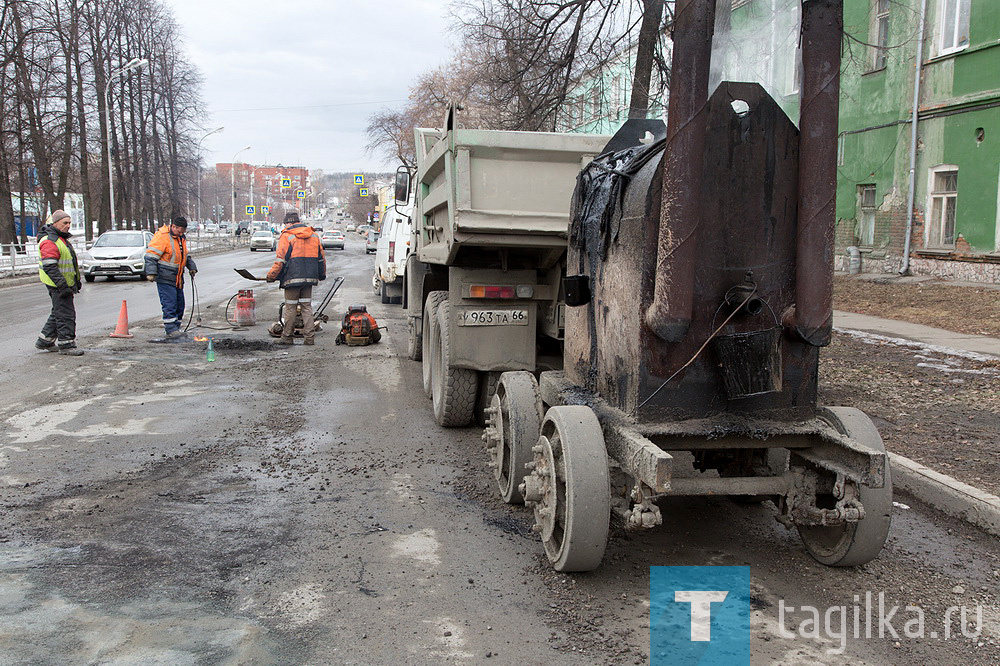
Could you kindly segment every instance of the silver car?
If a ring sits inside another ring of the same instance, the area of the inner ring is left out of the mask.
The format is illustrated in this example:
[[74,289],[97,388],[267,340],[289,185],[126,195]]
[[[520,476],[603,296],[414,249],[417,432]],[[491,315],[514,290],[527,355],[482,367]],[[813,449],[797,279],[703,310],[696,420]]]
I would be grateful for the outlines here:
[[147,247],[153,236],[151,232],[140,230],[121,230],[102,233],[90,249],[81,253],[79,258],[83,277],[88,282],[92,282],[99,276],[104,276],[110,279],[121,276],[132,276],[142,278],[144,273],[144,260]]
[[276,249],[276,240],[274,235],[269,231],[257,231],[252,234],[249,243],[250,251],[254,251],[261,249],[272,251]]

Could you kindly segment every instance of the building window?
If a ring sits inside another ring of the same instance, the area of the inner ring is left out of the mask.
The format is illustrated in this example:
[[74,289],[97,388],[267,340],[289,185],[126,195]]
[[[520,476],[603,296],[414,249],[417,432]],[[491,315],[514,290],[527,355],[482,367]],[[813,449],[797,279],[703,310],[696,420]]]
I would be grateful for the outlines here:
[[858,202],[859,206],[858,225],[856,236],[860,245],[869,247],[874,245],[874,240],[876,204],[876,188],[874,184],[858,185]]
[[969,43],[970,7],[971,0],[939,0],[938,9],[939,9],[940,53],[944,54],[964,49]]
[[887,60],[888,48],[890,0],[873,0],[873,20],[871,28],[872,60],[872,70],[885,69]]
[[955,233],[958,171],[956,166],[946,165],[932,170],[930,177],[930,213],[927,223],[927,243],[928,247],[950,248],[955,246]]

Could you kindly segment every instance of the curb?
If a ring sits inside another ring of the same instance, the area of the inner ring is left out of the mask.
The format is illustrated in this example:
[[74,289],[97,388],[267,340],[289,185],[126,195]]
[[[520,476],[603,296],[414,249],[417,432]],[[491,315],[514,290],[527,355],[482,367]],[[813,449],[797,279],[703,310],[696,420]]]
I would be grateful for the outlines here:
[[919,499],[945,514],[959,518],[995,536],[1000,536],[1000,498],[940,473],[910,459],[893,453],[889,453],[894,486],[910,493]]

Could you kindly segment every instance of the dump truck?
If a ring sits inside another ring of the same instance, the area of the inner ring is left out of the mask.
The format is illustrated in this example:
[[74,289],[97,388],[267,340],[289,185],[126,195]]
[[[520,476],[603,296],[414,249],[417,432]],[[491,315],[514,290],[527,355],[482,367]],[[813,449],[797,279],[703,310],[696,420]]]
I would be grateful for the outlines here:
[[405,266],[403,304],[408,323],[408,355],[422,363],[424,389],[432,401],[435,420],[442,426],[466,426],[483,413],[501,372],[510,370],[535,371],[561,367],[565,306],[560,282],[565,273],[570,200],[580,170],[605,148],[610,136],[468,129],[455,127],[456,107],[450,109],[443,129],[415,129],[417,172],[397,171],[396,204],[400,208],[413,199],[413,251]]
[[[601,565],[613,515],[633,529],[654,528],[670,513],[670,496],[728,496],[744,502],[773,501],[778,520],[798,532],[807,553],[826,566],[855,566],[879,555],[888,535],[892,509],[892,474],[884,444],[871,419],[857,408],[818,405],[819,352],[832,338],[832,289],[840,56],[843,22],[841,0],[803,0],[800,23],[789,32],[792,49],[801,44],[801,80],[794,89],[798,126],[761,82],[723,79],[710,87],[719,28],[741,23],[732,4],[706,0],[678,0],[675,12],[671,90],[664,141],[607,151],[581,172],[574,194],[564,290],[566,307],[562,369],[503,372],[485,413],[488,462],[504,501],[529,505],[548,560],[558,571],[587,571]],[[769,72],[768,62],[751,60],[756,72]]]

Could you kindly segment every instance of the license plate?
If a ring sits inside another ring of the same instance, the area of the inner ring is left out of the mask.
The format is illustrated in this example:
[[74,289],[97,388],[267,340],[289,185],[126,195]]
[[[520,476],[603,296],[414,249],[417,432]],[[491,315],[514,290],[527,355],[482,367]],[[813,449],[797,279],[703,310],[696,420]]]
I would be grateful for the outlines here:
[[526,326],[528,323],[528,317],[527,310],[467,310],[462,312],[457,324],[461,326],[493,326],[522,325]]

